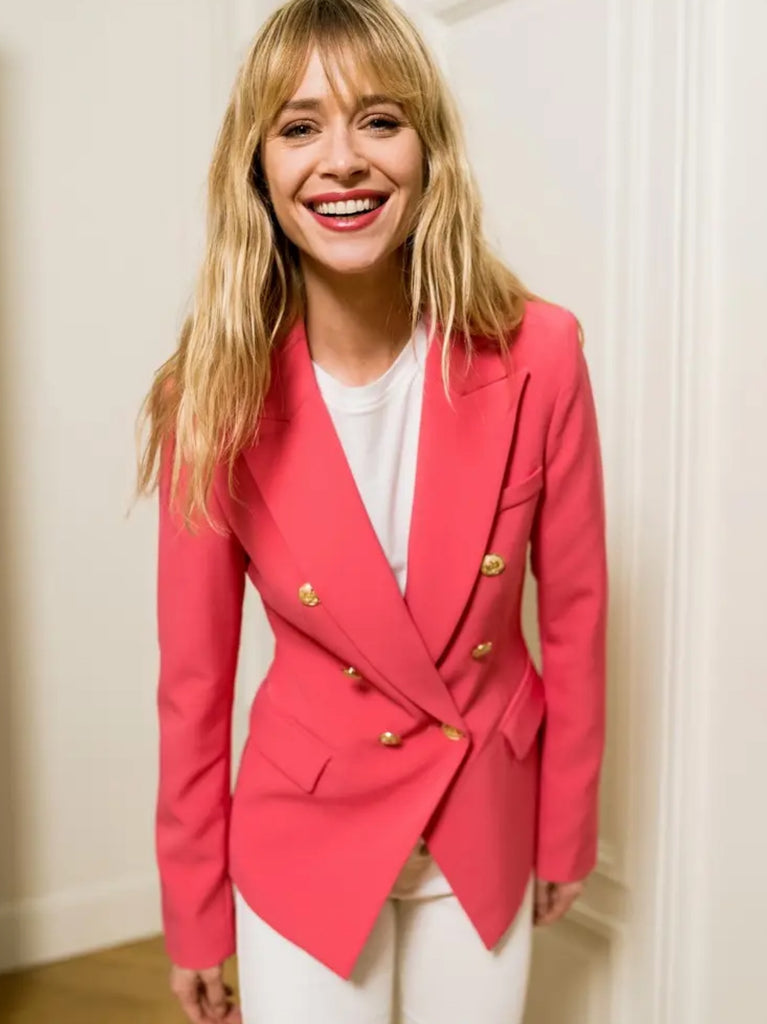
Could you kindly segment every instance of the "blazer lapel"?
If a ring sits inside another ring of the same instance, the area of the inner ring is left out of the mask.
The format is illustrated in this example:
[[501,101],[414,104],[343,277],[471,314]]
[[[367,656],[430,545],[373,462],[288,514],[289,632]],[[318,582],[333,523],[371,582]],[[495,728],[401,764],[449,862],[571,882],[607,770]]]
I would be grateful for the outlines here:
[[509,367],[498,351],[475,337],[471,367],[466,368],[465,354],[460,346],[453,347],[450,382],[454,405],[448,405],[442,383],[440,362],[442,337],[429,351],[419,442],[418,467],[409,542],[405,601],[435,665],[441,660],[478,578],[514,437],[520,401],[530,370],[524,367]]
[[440,375],[441,336],[437,333],[427,355],[425,383],[405,601],[372,525],[315,378],[303,320],[299,319],[279,348],[258,442],[243,453],[255,483],[306,577],[330,615],[386,681],[392,694],[413,702],[441,720],[461,726],[461,719],[450,692],[436,668],[436,661],[454,629],[473,586],[496,505],[521,388],[528,371],[508,376],[498,357],[477,357],[469,375],[462,374],[460,353],[451,370],[457,388],[455,412],[446,402]]

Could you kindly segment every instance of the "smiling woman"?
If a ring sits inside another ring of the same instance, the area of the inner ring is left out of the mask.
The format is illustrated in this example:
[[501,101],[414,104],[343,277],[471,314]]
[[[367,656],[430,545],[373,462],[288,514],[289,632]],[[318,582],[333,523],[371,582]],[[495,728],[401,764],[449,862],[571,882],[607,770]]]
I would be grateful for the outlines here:
[[[239,1020],[222,984],[221,962],[236,950],[244,1024],[368,1024],[401,1016],[427,1024],[518,1024],[524,1011],[533,922],[548,923],[566,912],[596,861],[597,786],[603,746],[606,579],[604,507],[596,414],[576,318],[568,310],[536,299],[492,252],[481,232],[481,208],[451,95],[412,22],[389,0],[291,0],[268,19],[244,57],[209,170],[208,240],[193,307],[174,354],[159,370],[145,405],[152,424],[138,485],[148,489],[159,454],[158,588],[160,768],[155,832],[172,986],[192,1022]],[[256,692],[234,793],[230,794],[231,719],[246,577],[257,587],[276,640],[274,658]],[[537,674],[518,626],[528,543],[538,588],[543,673]]]
[[[336,324],[353,310],[364,325],[346,355],[354,359],[360,340],[377,323],[380,328],[366,360],[366,372],[381,370],[380,353],[389,363],[427,313],[430,339],[438,328],[447,340],[460,333],[470,356],[475,335],[493,339],[503,352],[523,317],[525,301],[535,298],[484,241],[480,231],[481,202],[466,156],[457,109],[437,66],[409,18],[389,0],[296,0],[275,11],[255,37],[238,73],[214,151],[209,175],[207,244],[192,311],[183,324],[178,349],[159,369],[139,417],[151,423],[150,436],[139,466],[138,493],[153,489],[160,450],[172,431],[175,445],[172,492],[175,496],[181,462],[188,461],[189,475],[182,502],[187,524],[201,511],[213,527],[206,501],[216,465],[223,459],[232,465],[243,448],[254,442],[272,376],[271,352],[298,318],[306,318],[315,357],[324,367],[342,369],[318,324],[323,318],[308,296],[324,301],[337,294],[344,312],[330,311]],[[345,201],[370,195],[386,199],[381,209],[351,217],[311,205],[320,201]],[[448,394],[450,366],[447,345],[442,354],[443,386]]]

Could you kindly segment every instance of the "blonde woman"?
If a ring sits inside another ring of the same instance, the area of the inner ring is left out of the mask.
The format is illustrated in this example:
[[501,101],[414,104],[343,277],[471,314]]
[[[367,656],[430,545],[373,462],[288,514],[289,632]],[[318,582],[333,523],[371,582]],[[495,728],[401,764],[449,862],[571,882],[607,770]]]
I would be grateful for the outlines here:
[[[577,320],[571,312],[531,295],[481,237],[480,205],[452,99],[412,22],[390,0],[291,0],[265,22],[240,68],[210,166],[207,246],[195,298],[176,351],[158,371],[141,412],[151,431],[140,461],[139,493],[160,485],[158,586],[160,769],[155,835],[172,986],[191,1022],[244,1020],[245,1024],[515,1024],[523,1019],[533,927],[562,917],[596,861],[598,784],[603,750],[607,582],[602,468],[595,408]],[[232,700],[247,579],[259,592],[275,639],[275,654],[250,708],[249,733],[230,795]],[[521,635],[520,602],[528,544],[537,586],[543,668],[537,671]],[[240,1008],[222,979],[222,962],[237,951]]]

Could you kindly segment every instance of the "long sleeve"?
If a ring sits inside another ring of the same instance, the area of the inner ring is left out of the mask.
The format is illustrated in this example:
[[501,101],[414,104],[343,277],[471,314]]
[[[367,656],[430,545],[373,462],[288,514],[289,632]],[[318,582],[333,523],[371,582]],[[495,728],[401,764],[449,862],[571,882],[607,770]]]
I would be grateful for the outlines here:
[[568,313],[562,358],[560,385],[549,426],[544,464],[544,493],[534,521],[531,542],[531,568],[537,580],[537,599],[547,717],[543,736],[536,872],[544,880],[564,882],[582,879],[594,868],[597,857],[598,827],[598,789],[605,735],[606,687],[605,682],[608,585],[603,473],[596,413],[586,360],[580,343],[577,319]]
[[[247,555],[232,534],[222,538],[200,515],[197,534],[187,531],[179,514],[169,509],[172,439],[163,446],[160,463],[157,616],[160,663],[157,696],[160,742],[155,837],[162,896],[162,911],[166,948],[171,960],[178,966],[201,969],[220,963],[235,951],[233,894],[228,876],[227,853],[230,804],[231,718],[240,636]],[[225,522],[212,487],[210,507],[214,520]],[[181,472],[180,491],[185,481],[186,468]]]

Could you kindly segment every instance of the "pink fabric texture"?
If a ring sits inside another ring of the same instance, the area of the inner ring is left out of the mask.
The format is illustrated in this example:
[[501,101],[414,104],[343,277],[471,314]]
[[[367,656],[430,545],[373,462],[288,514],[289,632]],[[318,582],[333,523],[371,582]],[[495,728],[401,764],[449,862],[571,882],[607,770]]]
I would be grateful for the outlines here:
[[[599,780],[604,746],[607,579],[603,479],[596,411],[577,319],[559,306],[531,301],[506,359],[486,338],[474,337],[470,363],[459,339],[450,352],[451,403],[445,396],[441,375],[442,335],[437,331],[427,355],[406,590],[403,597],[373,530],[313,375],[303,320],[279,346],[258,441],[238,456],[233,499],[223,465],[215,477],[211,510],[227,529],[223,537],[201,521],[196,535],[186,531],[168,505],[171,441],[162,449],[159,502],[158,590],[160,769],[156,819],[156,844],[167,952],[176,964],[197,969],[212,966],[236,951],[232,881],[248,903],[268,924],[347,979],[397,877],[420,834],[485,946],[491,950],[515,917],[532,870],[549,881],[581,880],[596,864]],[[248,736],[231,794],[231,712],[247,579],[258,589],[275,638],[275,654],[251,704]],[[521,635],[520,604],[528,547],[537,590],[542,662],[539,673]],[[306,602],[307,583],[318,600]]]

